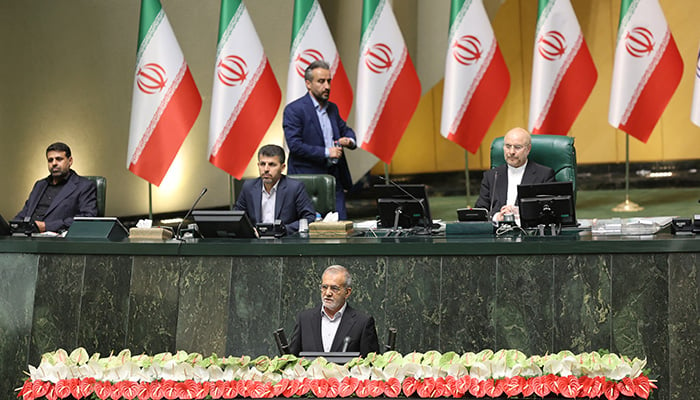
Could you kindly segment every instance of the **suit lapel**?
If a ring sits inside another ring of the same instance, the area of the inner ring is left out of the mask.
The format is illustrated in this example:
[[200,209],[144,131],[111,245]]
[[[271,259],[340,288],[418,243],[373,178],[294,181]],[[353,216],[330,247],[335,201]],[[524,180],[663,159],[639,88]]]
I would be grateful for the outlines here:
[[508,171],[507,166],[505,163],[504,165],[497,167],[498,179],[496,183],[494,204],[506,204],[507,200],[508,184]]
[[534,164],[530,161],[528,161],[523,176],[523,180],[522,178],[521,184],[530,184],[535,183],[536,173],[536,169],[535,171]]
[[345,313],[342,317],[331,347],[331,351],[340,351],[342,350],[344,338],[348,335],[355,322],[356,314],[354,310],[348,305],[346,308]]
[[45,215],[49,214],[66,198],[76,190],[77,186],[77,176],[73,173],[71,173],[70,177],[53,200],[49,206],[47,210]]
[[253,186],[253,200],[251,206],[253,212],[251,213],[254,215],[257,222],[262,222],[261,206],[262,198],[262,178],[257,178]]
[[39,187],[37,191],[37,195],[31,198],[31,203],[29,204],[27,217],[31,219],[31,218],[35,211],[39,201],[41,198],[48,185],[48,180],[42,180],[38,183]]
[[275,219],[280,219],[281,211],[284,205],[284,203],[287,197],[287,184],[286,180],[284,176],[282,176],[278,184],[277,189],[275,201]]
[[321,319],[324,317],[319,313],[321,313],[320,309],[321,305],[317,308],[318,312],[317,317],[312,318],[311,325],[312,323],[311,331],[313,334],[314,348],[324,350],[321,331]]
[[321,143],[325,143],[324,136],[323,138],[323,133],[317,113],[316,114],[315,106],[311,98],[311,94],[308,92],[305,101],[309,116],[310,116],[315,132],[320,139]]

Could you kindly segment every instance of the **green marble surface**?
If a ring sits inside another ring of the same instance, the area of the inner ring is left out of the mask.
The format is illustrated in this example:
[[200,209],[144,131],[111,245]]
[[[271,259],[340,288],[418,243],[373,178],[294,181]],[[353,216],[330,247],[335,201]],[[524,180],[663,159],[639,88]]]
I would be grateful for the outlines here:
[[[43,253],[53,248],[38,246],[35,253],[9,252],[8,242],[0,240],[0,378],[0,393],[7,396],[20,382],[27,363],[36,364],[42,352],[83,346],[90,352],[106,353],[129,347],[134,353],[184,350],[223,355],[277,355],[272,332],[281,327],[291,336],[297,311],[320,305],[319,281],[322,270],[333,263],[347,266],[355,277],[350,304],[375,316],[381,347],[386,342],[388,327],[398,328],[396,349],[402,353],[431,350],[464,352],[513,347],[531,355],[569,349],[576,352],[604,349],[646,359],[659,387],[655,399],[681,399],[700,379],[694,360],[700,359],[700,315],[697,241],[666,239],[666,251],[646,252],[654,241],[614,240],[602,244],[576,240],[557,239],[549,244],[538,240],[527,243],[510,241],[458,242],[435,238],[426,241],[398,240],[351,244],[340,240],[315,243],[293,240],[280,242],[191,244],[188,256],[167,242],[149,245],[118,243],[89,244],[90,252],[79,254],[85,244],[64,242],[65,254]],[[561,254],[554,243],[567,243],[569,253]],[[20,241],[15,250],[25,249],[32,241]],[[375,254],[380,247],[386,248],[386,254]],[[238,254],[247,248],[250,254]]]

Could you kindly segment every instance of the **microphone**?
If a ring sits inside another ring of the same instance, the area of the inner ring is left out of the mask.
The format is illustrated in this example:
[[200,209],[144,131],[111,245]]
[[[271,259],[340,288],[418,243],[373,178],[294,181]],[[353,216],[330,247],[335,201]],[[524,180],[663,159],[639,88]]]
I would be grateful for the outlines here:
[[431,233],[431,227],[432,221],[428,221],[427,215],[428,215],[425,205],[423,200],[417,198],[409,192],[399,185],[392,180],[379,175],[379,178],[390,184],[395,187],[410,198],[415,201],[420,205],[423,214],[423,218],[424,231],[415,233],[430,235]]
[[394,350],[395,348],[395,343],[396,339],[397,329],[393,327],[389,327],[389,333],[388,337],[387,344],[385,344],[385,352]]
[[346,336],[343,340],[343,346],[341,352],[347,352],[347,349],[349,345],[351,340],[350,336]]
[[494,183],[492,188],[491,189],[490,197],[489,212],[489,217],[493,220],[493,216],[492,212],[494,204],[495,198],[495,192],[497,184],[498,175],[498,171],[495,171]]
[[289,345],[286,338],[285,333],[283,328],[279,328],[273,333],[278,349],[279,350],[281,355],[288,354],[289,354]]
[[198,203],[207,191],[207,187],[204,187],[199,195],[194,202],[189,210],[185,215],[181,222],[178,225],[176,232],[176,238],[181,239],[180,232],[181,227],[183,223],[191,214]]

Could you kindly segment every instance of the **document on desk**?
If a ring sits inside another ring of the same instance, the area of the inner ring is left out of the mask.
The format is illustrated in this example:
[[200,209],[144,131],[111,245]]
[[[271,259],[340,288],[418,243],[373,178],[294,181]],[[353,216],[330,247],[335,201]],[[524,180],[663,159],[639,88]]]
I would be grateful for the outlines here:
[[579,220],[581,226],[590,229],[593,235],[653,235],[669,225],[674,217],[662,216],[664,217],[642,217],[622,218]]

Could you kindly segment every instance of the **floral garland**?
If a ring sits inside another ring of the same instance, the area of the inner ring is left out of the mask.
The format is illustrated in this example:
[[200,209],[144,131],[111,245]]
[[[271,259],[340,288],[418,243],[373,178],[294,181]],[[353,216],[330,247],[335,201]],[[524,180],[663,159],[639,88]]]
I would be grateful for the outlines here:
[[290,355],[271,358],[263,356],[253,359],[247,356],[220,358],[214,354],[205,358],[201,354],[183,352],[132,356],[128,349],[101,359],[99,352],[89,357],[85,349],[79,348],[69,354],[63,349],[44,354],[38,367],[29,366],[29,377],[18,391],[18,396],[25,400],[74,398],[111,399],[229,399],[239,397],[261,398],[306,396],[319,398],[352,397],[384,397],[395,398],[400,396],[428,398],[449,397],[544,397],[554,395],[569,398],[604,398],[616,400],[620,395],[647,399],[655,385],[642,371],[647,361],[612,354],[584,353],[576,355],[569,351],[549,355],[528,357],[516,350],[485,351],[460,355],[452,352],[442,354],[436,351],[403,355],[396,352],[388,352],[380,355],[372,353],[364,358],[356,358],[343,365],[332,364],[320,357],[312,361]]

